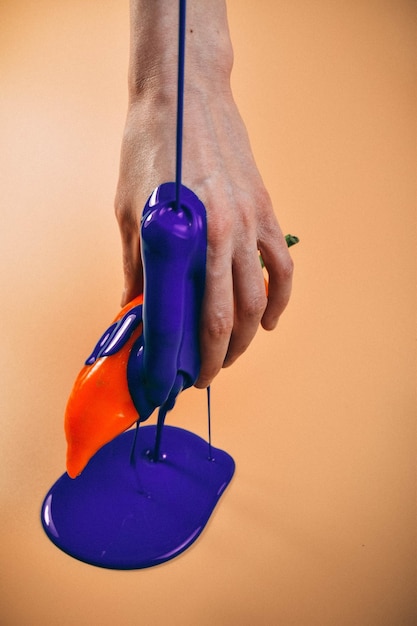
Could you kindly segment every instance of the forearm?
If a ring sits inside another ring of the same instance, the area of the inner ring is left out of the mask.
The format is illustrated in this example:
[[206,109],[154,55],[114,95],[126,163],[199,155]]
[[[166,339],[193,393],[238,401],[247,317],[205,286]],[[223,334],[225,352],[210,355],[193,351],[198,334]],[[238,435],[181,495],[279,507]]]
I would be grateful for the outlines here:
[[[145,92],[157,93],[161,96],[173,97],[176,90],[178,55],[178,3],[174,0],[131,0],[131,20],[129,78],[129,101],[134,102]],[[230,77],[233,59],[232,47],[229,34],[225,0],[187,0],[186,69],[185,81],[187,89],[194,89],[210,84],[212,89],[215,80],[216,90],[230,90]]]

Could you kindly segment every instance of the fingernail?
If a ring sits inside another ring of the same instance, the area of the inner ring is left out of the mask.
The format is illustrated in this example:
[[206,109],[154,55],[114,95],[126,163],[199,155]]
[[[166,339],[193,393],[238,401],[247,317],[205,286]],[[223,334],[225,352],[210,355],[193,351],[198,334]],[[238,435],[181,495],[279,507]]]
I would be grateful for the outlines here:
[[210,384],[211,381],[198,380],[194,383],[194,387],[198,388],[199,389],[203,389],[207,388]]

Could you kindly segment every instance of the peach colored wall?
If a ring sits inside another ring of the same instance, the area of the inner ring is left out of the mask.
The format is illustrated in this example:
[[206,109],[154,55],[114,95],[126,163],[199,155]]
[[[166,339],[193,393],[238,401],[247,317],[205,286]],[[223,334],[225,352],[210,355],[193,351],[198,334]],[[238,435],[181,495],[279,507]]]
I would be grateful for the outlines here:
[[[41,531],[38,512],[44,493],[64,469],[65,447],[62,420],[67,395],[83,358],[118,307],[122,283],[119,236],[112,210],[125,108],[128,41],[128,2],[4,0],[0,5],[1,144],[0,157],[2,338],[0,471],[1,511],[0,623],[9,626],[120,624],[253,626],[410,626],[417,623],[415,603],[415,73],[415,3],[408,0],[256,0],[228,0],[236,58],[233,80],[235,95],[248,126],[255,154],[283,228],[302,238],[293,253],[296,269],[293,299],[276,332],[260,332],[246,355],[232,368],[221,373],[213,386],[213,443],[232,453],[238,466],[234,480],[201,539],[180,558],[153,570],[126,572],[100,570],[75,561],[54,548]],[[192,389],[181,397],[170,421],[205,434],[205,401],[203,393]]]

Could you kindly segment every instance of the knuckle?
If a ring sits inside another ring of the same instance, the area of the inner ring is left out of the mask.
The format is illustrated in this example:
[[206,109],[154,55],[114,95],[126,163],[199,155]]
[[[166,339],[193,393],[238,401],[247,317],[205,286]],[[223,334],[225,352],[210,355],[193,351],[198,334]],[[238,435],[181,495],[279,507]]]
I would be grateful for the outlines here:
[[231,316],[224,314],[217,314],[217,315],[205,321],[204,328],[205,332],[211,341],[221,341],[229,338],[231,334],[233,327],[233,320]]
[[239,205],[239,214],[240,230],[244,236],[249,233],[255,236],[256,230],[256,220],[257,222],[255,206],[252,203],[248,202],[247,203]]
[[233,229],[233,222],[231,214],[221,213],[210,219],[210,215],[208,221],[208,239],[211,246],[214,251],[223,246],[225,241],[227,241]]
[[281,262],[280,271],[279,270],[280,277],[283,281],[287,281],[291,280],[293,275],[294,269],[294,263],[292,259],[289,255],[287,255],[285,261]]
[[256,206],[259,210],[268,212],[272,211],[272,204],[271,199],[268,192],[265,187],[262,185],[256,188],[255,193],[255,200]]
[[[264,212],[260,221],[259,226],[260,237],[261,241],[268,242],[275,247],[280,246],[282,239],[282,234],[279,227],[275,214],[271,211],[269,212]],[[286,244],[284,240],[285,248],[286,250]]]
[[267,300],[265,292],[260,292],[252,296],[250,300],[243,304],[241,311],[241,316],[245,319],[249,321],[259,322],[264,312],[267,305]]

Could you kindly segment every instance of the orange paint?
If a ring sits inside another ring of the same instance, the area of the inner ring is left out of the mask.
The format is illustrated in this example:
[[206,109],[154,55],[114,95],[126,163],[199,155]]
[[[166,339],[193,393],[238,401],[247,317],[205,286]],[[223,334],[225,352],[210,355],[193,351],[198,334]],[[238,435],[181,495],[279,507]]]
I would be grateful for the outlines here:
[[[110,356],[101,357],[92,365],[84,366],[78,375],[68,401],[65,416],[65,431],[67,442],[67,473],[73,478],[80,474],[90,459],[101,447],[132,426],[138,420],[138,415],[132,401],[128,388],[126,370],[130,351],[134,342],[143,331],[141,323],[126,343],[117,353]],[[127,311],[143,302],[142,294],[132,301],[121,310],[114,321],[119,320]]]

